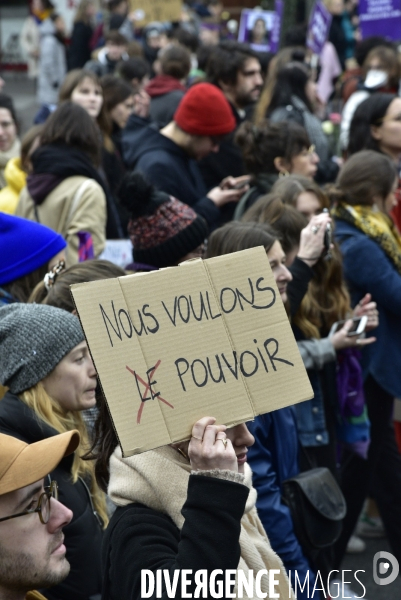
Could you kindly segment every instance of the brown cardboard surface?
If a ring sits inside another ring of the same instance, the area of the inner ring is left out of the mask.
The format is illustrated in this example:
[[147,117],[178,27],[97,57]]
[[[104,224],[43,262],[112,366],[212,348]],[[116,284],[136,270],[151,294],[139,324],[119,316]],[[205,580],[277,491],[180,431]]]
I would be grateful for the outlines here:
[[311,398],[313,393],[299,353],[263,247],[218,258],[190,261],[177,267],[97,282],[73,285],[71,290],[124,454],[127,456],[190,437],[191,426],[200,418],[207,415],[216,416],[217,422],[229,425],[249,420],[258,415]]
[[143,0],[129,0],[130,4],[130,10],[134,11],[138,10],[144,13],[144,19],[134,21],[136,27],[141,27],[153,21],[165,22],[166,21],[170,22],[179,21],[181,17],[182,5],[182,0],[148,0],[144,3]]

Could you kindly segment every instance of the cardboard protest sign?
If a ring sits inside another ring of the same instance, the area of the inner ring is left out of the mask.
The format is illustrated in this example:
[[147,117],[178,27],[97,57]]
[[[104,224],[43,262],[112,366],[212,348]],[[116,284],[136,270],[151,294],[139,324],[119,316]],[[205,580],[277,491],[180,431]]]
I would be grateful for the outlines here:
[[315,4],[310,16],[308,27],[306,46],[315,54],[320,55],[326,42],[329,32],[332,20],[332,16],[324,4],[323,0],[318,0]]
[[238,34],[238,41],[249,44],[254,50],[264,52],[270,51],[276,53],[279,48],[282,18],[284,5],[283,0],[275,0],[275,11],[265,11],[259,8],[242,10]]
[[141,0],[129,0],[130,4],[130,10],[136,13],[135,20],[135,27],[142,27],[153,21],[166,22],[164,21],[171,22],[179,21],[181,17],[182,5],[182,0],[146,0],[146,3]]
[[397,41],[401,40],[401,0],[360,0],[358,9],[359,13],[360,25],[363,39],[372,36],[382,36]]
[[124,455],[128,456],[190,437],[192,425],[201,417],[210,415],[228,426],[253,419],[255,415],[261,414],[311,398],[313,393],[296,344],[264,249],[260,247],[212,259],[189,261],[179,266],[156,271],[72,286],[71,290]]

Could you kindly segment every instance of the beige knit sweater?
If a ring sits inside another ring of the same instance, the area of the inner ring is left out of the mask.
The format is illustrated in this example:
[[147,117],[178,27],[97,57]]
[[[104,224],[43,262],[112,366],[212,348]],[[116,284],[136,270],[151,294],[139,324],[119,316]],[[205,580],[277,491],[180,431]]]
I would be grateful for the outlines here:
[[[184,519],[181,510],[186,500],[188,483],[191,468],[189,463],[171,447],[167,446],[126,458],[122,457],[121,450],[118,446],[110,460],[110,480],[108,492],[111,498],[117,505],[124,506],[130,503],[141,503],[155,510],[168,515],[179,529],[183,527]],[[252,569],[255,577],[258,571],[275,569],[281,573],[273,576],[278,583],[274,588],[274,592],[280,594],[280,599],[295,599],[294,594],[290,587],[283,563],[271,547],[255,508],[257,494],[252,485],[252,475],[250,467],[246,463],[245,483],[250,489],[244,515],[241,521],[241,531],[240,538],[241,556],[238,569],[243,570],[245,575]],[[269,597],[269,576],[263,576],[261,580],[261,590]],[[243,596],[251,600],[250,596]]]

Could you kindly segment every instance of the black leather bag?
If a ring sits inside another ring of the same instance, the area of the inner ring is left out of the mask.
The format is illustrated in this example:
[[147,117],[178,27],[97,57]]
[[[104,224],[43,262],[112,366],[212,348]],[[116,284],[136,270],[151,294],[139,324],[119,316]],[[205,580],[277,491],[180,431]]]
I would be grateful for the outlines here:
[[283,500],[289,507],[293,521],[295,533],[302,547],[306,550],[311,551],[325,548],[333,544],[340,536],[342,525],[342,521],[346,513],[346,503],[343,495],[336,481],[328,468],[316,468],[304,472],[282,483],[282,494]]

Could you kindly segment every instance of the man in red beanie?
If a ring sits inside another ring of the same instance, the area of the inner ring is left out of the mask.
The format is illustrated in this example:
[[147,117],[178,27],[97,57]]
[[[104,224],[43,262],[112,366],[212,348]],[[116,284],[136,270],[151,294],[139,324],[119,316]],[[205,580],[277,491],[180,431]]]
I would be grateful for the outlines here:
[[137,123],[130,120],[123,134],[122,144],[124,160],[129,167],[144,174],[151,183],[161,190],[190,206],[208,222],[209,226],[213,227],[219,224],[221,215],[221,207],[227,203],[238,201],[245,189],[234,189],[238,182],[232,178],[226,179],[208,192],[203,181],[197,162],[212,152],[217,152],[222,139],[235,129],[236,123],[229,104],[221,90],[210,83],[201,83],[192,87],[184,96],[171,122],[158,132],[152,125],[137,130]]

